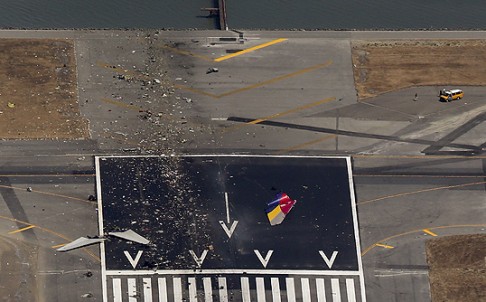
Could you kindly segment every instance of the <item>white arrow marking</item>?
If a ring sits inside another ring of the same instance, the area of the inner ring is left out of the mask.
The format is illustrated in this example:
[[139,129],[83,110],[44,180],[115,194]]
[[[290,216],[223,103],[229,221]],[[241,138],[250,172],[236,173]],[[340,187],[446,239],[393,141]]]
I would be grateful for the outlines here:
[[128,251],[124,251],[124,253],[127,258],[134,269],[136,269],[135,268],[139,261],[143,252],[144,251],[139,250],[134,260],[131,255],[130,255]]
[[230,239],[238,223],[239,222],[235,220],[231,225],[230,229],[229,227],[229,230],[224,221],[219,221],[219,222],[223,229],[226,233]]
[[206,256],[207,256],[208,250],[204,250],[202,253],[201,257],[198,257],[193,250],[189,250],[189,252],[197,264],[199,268],[200,267],[201,267]]
[[273,254],[273,250],[269,250],[266,255],[264,259],[261,254],[258,250],[254,250],[255,253],[260,261],[264,267],[265,269],[269,261],[272,254]]
[[227,223],[230,224],[229,208],[229,206],[228,195],[226,191],[225,193],[225,197],[226,209]]
[[328,267],[331,269],[334,262],[338,253],[338,251],[333,251],[331,258],[329,259],[322,250],[319,250],[319,253],[324,260]]
[[[238,223],[239,222],[235,220],[231,225],[230,228],[223,222],[225,221],[219,221],[219,222],[226,234],[227,234],[228,238],[232,238],[231,237]],[[225,197],[226,213],[227,223],[228,225],[231,223],[229,211],[229,203],[228,194],[229,193],[225,192]]]

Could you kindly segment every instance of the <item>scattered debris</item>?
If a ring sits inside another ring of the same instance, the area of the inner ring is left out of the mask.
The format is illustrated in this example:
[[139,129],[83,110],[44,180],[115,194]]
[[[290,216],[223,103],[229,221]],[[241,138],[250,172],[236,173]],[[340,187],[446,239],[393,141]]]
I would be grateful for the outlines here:
[[7,106],[10,108],[14,108],[15,106],[15,104],[10,102],[8,102]]
[[32,187],[27,187],[27,192],[32,192]]
[[92,195],[89,195],[88,198],[89,201],[96,201],[97,200],[96,196]]
[[219,71],[218,68],[216,68],[212,67],[214,68],[210,68],[206,71],[206,75],[207,74],[215,72],[218,72]]

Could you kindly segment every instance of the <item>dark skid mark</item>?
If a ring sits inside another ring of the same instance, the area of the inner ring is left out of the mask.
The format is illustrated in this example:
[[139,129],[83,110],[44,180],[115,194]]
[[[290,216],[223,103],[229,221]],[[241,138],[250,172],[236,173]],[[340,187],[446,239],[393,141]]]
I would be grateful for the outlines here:
[[486,112],[484,112],[471,119],[467,122],[454,130],[450,133],[445,136],[436,142],[440,144],[440,145],[434,146],[430,146],[422,151],[425,154],[431,154],[435,152],[440,150],[441,147],[446,145],[450,143],[467,132],[483,122],[486,118]]
[[[0,192],[7,206],[8,207],[13,218],[24,222],[28,222],[27,216],[21,204],[19,199],[17,197],[14,189],[5,187],[0,187]],[[29,229],[22,232],[20,232],[25,239],[32,241],[37,242],[37,238],[35,234],[33,229]],[[9,178],[5,177],[0,177],[0,183],[4,186],[11,186]],[[23,223],[17,222],[17,225],[19,229],[29,226]]]
[[[351,131],[339,130],[329,128],[325,128],[303,125],[271,121],[264,121],[257,123],[260,125],[265,125],[277,127],[281,127],[302,130],[333,134],[344,136],[366,138],[409,143],[433,146],[458,148],[471,150],[480,152],[480,148],[476,146],[469,145],[444,142],[437,142],[428,140],[420,139],[412,139],[400,138],[395,136],[391,136],[374,134],[370,134],[358,132]],[[230,117],[226,120],[235,122],[248,123],[254,121],[255,119],[244,118],[240,117]]]

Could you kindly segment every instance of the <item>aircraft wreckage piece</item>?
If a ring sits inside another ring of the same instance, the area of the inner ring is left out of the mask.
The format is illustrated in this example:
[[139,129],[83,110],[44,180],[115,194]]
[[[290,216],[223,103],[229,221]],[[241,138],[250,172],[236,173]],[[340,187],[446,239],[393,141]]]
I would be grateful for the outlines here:
[[[87,246],[98,243],[102,242],[107,239],[103,237],[91,238],[81,237],[57,249],[57,251],[63,252]],[[132,230],[128,230],[121,232],[111,232],[107,233],[108,236],[112,236],[123,239],[129,241],[147,245],[150,241]]]
[[130,229],[130,230],[125,231],[121,232],[108,232],[108,236],[109,235],[124,239],[128,241],[130,241],[142,244],[148,244],[150,241]]
[[91,238],[81,237],[57,249],[57,251],[64,252],[64,251],[68,251],[79,248],[87,246],[94,244],[99,243],[105,240],[104,238]]
[[296,201],[291,199],[286,193],[279,193],[273,201],[267,204],[266,213],[271,226],[277,225],[282,223],[286,216],[292,209],[296,202]]

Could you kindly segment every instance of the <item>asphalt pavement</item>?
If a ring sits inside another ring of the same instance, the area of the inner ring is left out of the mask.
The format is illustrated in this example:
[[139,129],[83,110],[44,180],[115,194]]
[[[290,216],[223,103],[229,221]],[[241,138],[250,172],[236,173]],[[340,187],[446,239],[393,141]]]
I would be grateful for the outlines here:
[[[78,91],[81,114],[89,120],[91,139],[80,141],[3,141],[0,150],[2,218],[0,223],[4,245],[14,244],[20,252],[16,261],[23,270],[17,275],[30,289],[19,288],[20,295],[28,300],[34,291],[38,301],[103,301],[101,261],[98,245],[64,254],[54,248],[78,237],[99,234],[97,202],[88,200],[88,195],[96,195],[94,156],[154,154],[191,154],[348,155],[352,157],[366,294],[368,301],[429,301],[428,269],[424,252],[424,242],[438,236],[485,232],[484,122],[484,87],[468,87],[470,97],[450,104],[427,100],[436,94],[437,87],[423,87],[400,90],[358,103],[353,83],[350,44],[352,40],[431,38],[472,39],[486,37],[484,32],[246,32],[240,41],[240,33],[213,31],[169,32],[143,31],[0,31],[1,38],[74,38],[78,68]],[[288,280],[275,275],[263,280],[255,276],[237,278],[223,275],[225,282],[270,290],[273,284],[295,283],[296,299],[307,299],[306,292],[316,293],[323,288],[333,294],[339,288],[343,298],[347,297],[347,284],[360,283],[354,278],[327,282],[301,276]],[[141,282],[111,276],[110,281],[124,291],[145,290]],[[191,281],[177,276],[172,280],[159,278],[150,285],[165,284],[171,288],[190,287]],[[223,281],[201,276],[194,290],[199,293]],[[188,184],[176,177],[185,169],[171,163],[165,166],[173,172],[181,188]],[[2,296],[9,299],[14,293],[3,288]],[[420,102],[410,100],[418,88]],[[36,280],[24,277],[35,272]],[[13,277],[11,270],[1,279]],[[256,288],[250,297],[259,297]],[[129,254],[133,261],[137,254],[133,252]]]

